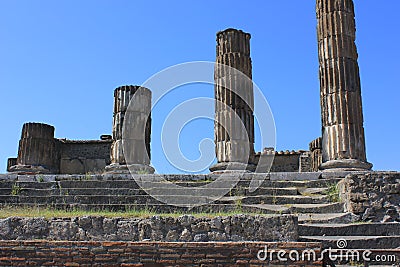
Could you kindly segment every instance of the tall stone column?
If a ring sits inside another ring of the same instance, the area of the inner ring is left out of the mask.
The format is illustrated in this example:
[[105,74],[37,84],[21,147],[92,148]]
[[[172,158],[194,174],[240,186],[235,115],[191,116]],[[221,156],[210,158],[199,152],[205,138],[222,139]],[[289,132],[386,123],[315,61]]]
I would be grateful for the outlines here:
[[[253,85],[251,80],[252,76],[252,62],[250,56],[250,34],[234,29],[227,29],[217,33],[216,64],[214,76],[215,80],[215,97],[216,101],[215,114],[215,124],[214,128],[215,136],[215,146],[218,163],[210,168],[211,171],[221,171],[226,170],[228,165],[229,170],[254,170],[256,165],[253,165],[254,155],[254,118],[253,114],[254,106]],[[244,74],[238,75],[239,71]]]
[[21,136],[19,143],[18,155],[16,165],[9,168],[10,172],[29,173],[59,173],[59,155],[54,137],[54,127],[46,124],[38,123],[24,123]]
[[317,0],[316,8],[318,24],[317,29],[319,53],[319,63],[321,107],[323,135],[322,142],[322,164],[319,169],[326,170],[332,169],[353,170],[369,170],[373,166],[366,161],[366,157],[361,94],[357,49],[355,43],[355,22],[354,5],[352,0]]
[[[118,173],[129,173],[130,170],[135,173],[154,173],[154,169],[150,165],[150,148],[151,118],[150,114],[151,106],[151,91],[144,87],[128,85],[115,88],[114,95],[113,130],[112,131],[113,143],[111,149],[111,164],[105,168],[107,172]],[[125,135],[123,140],[123,131],[125,123],[129,124],[129,129],[134,131]],[[135,94],[136,105],[131,105],[131,109],[128,117],[127,114],[129,104]],[[124,155],[124,141],[126,147],[131,147],[126,151],[130,155]],[[146,130],[142,134],[143,129]]]

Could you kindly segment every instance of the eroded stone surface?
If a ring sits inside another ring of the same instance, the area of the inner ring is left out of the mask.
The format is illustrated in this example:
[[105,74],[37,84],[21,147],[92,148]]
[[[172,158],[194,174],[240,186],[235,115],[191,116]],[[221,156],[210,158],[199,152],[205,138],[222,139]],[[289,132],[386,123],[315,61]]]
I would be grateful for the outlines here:
[[[150,145],[151,123],[150,111],[151,107],[151,91],[144,87],[128,85],[130,86],[121,86],[115,89],[114,94],[114,104],[113,127],[112,133],[113,141],[111,148],[111,164],[105,168],[108,172],[119,173],[124,173],[144,171],[152,174],[155,170],[149,166],[150,162]],[[128,169],[127,164],[143,165],[142,170],[140,168]],[[123,133],[124,127],[129,130],[129,134],[125,135],[123,141]],[[132,149],[124,150],[124,145],[127,147],[132,147]],[[136,103],[129,104],[133,98]],[[129,154],[124,155],[125,152]]]
[[340,193],[345,205],[345,210],[360,215],[363,221],[386,222],[400,221],[400,173],[396,172],[371,172],[367,173],[347,174],[346,178],[339,183]]
[[57,173],[59,169],[57,163],[59,156],[59,152],[56,147],[56,142],[54,138],[54,132],[55,130],[53,126],[41,123],[24,123],[22,131],[21,138],[19,142],[18,155],[16,165],[8,167],[11,172],[30,173]]
[[357,49],[355,42],[355,24],[354,5],[352,0],[317,0],[317,14],[318,24],[317,29],[319,53],[321,102],[321,110],[323,131],[322,142],[322,162],[321,169],[330,169],[334,168],[359,170],[360,169],[371,169],[372,165],[366,162],[365,142],[364,131],[360,80]]
[[[216,100],[215,115],[215,125],[214,130],[215,134],[216,154],[218,163],[231,162],[243,163],[246,164],[253,161],[254,154],[254,121],[253,116],[254,102],[252,78],[252,64],[250,56],[250,34],[234,29],[228,29],[217,33],[217,49],[215,73],[215,96]],[[223,169],[224,165],[216,165],[209,169],[215,171]],[[243,73],[242,76],[238,75],[239,72]],[[238,73],[231,71],[236,69]],[[233,165],[231,169],[237,169]],[[240,170],[246,170],[244,169],[240,167]]]
[[186,215],[178,217],[165,217],[155,216],[147,218],[107,218],[99,216],[88,216],[72,218],[49,219],[39,218],[26,218],[12,217],[0,220],[0,240],[28,240],[37,239],[83,241],[119,240],[124,241],[246,241],[294,241],[298,239],[297,218],[291,215],[272,216],[250,215],[240,215],[224,216],[213,218]]

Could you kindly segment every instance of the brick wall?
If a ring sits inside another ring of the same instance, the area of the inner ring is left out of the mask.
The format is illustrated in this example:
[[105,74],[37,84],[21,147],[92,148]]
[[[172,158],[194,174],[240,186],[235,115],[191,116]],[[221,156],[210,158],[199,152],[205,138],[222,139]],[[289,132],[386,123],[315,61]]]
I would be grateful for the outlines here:
[[[316,257],[320,258],[320,243],[302,243],[298,242],[282,243],[252,242],[191,242],[187,243],[181,242],[85,242],[59,241],[0,241],[0,266],[128,266],[245,266],[265,266],[270,265],[289,266],[322,266],[322,261],[309,261],[307,255],[305,262],[299,256],[299,261],[290,261],[289,252],[295,258],[296,252],[301,256],[303,251],[312,250],[316,252]],[[273,251],[284,250],[288,261],[280,261],[277,257],[278,253]],[[267,246],[267,260],[258,260],[257,253],[262,259],[264,255],[260,250],[264,251]],[[269,255],[273,255],[271,261]]]

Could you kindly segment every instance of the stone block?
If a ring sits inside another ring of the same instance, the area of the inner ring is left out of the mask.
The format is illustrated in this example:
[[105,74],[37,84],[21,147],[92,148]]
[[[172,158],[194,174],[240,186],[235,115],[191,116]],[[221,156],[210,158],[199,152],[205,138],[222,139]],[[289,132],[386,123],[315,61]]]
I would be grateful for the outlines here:
[[346,176],[346,178],[339,183],[340,192],[340,196],[347,210],[361,216],[363,220],[378,222],[383,221],[400,221],[400,196],[398,192],[399,185],[397,180],[399,179],[400,173],[396,172],[358,172]]
[[270,173],[268,178],[272,181],[292,181],[309,180],[309,181],[313,180],[317,180],[321,177],[321,173],[317,172],[305,172],[301,173],[289,172],[278,172],[274,173]]
[[0,174],[0,181],[3,180],[14,181],[18,179],[18,175],[16,174]]

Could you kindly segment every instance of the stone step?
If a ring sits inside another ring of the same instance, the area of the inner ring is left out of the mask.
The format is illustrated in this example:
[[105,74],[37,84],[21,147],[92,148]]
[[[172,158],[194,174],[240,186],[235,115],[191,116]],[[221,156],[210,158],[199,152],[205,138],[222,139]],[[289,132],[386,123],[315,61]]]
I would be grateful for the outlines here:
[[296,204],[327,204],[331,202],[328,196],[300,196],[286,195],[282,195],[270,196],[266,195],[264,196],[240,196],[224,197],[216,201],[216,203],[223,204],[234,204],[239,202],[243,204],[271,204],[275,205]]
[[277,205],[265,204],[261,204],[241,205],[244,206],[251,207],[271,212],[282,213],[300,214],[309,213],[344,213],[344,208],[342,203],[331,203],[329,204],[295,204]]
[[[275,188],[291,188],[289,187],[301,188],[305,187],[310,188],[316,188],[327,187],[331,185],[337,184],[341,179],[328,179],[326,180],[314,180],[308,181],[308,180],[280,181],[264,180],[260,186],[260,187]],[[238,186],[248,188],[250,184],[250,181],[246,180],[240,180],[237,185]],[[197,186],[202,183],[193,182],[183,183],[177,182],[176,184],[184,186]],[[201,184],[204,185],[208,183],[203,183]]]
[[[253,192],[249,192],[249,188],[237,186],[232,189],[226,188],[219,188],[228,192],[225,196],[245,196],[268,195],[292,195],[290,196],[298,195],[298,189],[295,187],[281,188],[261,187],[257,189],[257,190]],[[190,187],[189,189],[181,187],[174,189],[168,189],[168,194],[185,195],[192,194],[193,187]],[[146,191],[153,195],[165,194],[165,188],[153,188],[151,189],[147,189]],[[204,190],[203,188],[199,190]]]
[[[163,175],[157,174],[137,174],[133,175],[127,174],[81,174],[67,175],[63,174],[51,175],[42,174],[36,175],[26,175],[4,174],[0,174],[0,180],[6,180],[43,181],[49,181],[78,180],[116,180],[139,179],[147,180],[163,178],[170,181],[195,181],[214,180],[221,176],[218,174],[214,174],[164,174]],[[245,180],[250,180],[256,177],[259,179],[264,179],[284,181],[307,180],[317,180],[322,178],[341,177],[343,178],[346,175],[340,175],[336,172],[333,176],[322,173],[314,172],[305,172],[301,173],[295,172],[291,173],[287,172],[276,172],[272,173],[244,173],[240,175],[240,179]],[[232,174],[224,174],[227,176],[237,177],[237,174],[230,173]]]
[[[25,188],[46,189],[55,188],[53,189],[62,188],[62,189],[69,188],[120,188],[139,189],[139,187],[135,180],[67,180],[52,182],[34,182],[30,181],[22,182],[0,180],[0,189],[7,189],[15,187]],[[319,179],[321,180],[303,181],[276,181],[264,180],[260,186],[260,188],[315,188],[328,187],[339,182],[342,179]],[[191,187],[202,186],[210,183],[212,181],[199,181],[197,182],[190,181],[186,182],[175,182],[176,185],[187,187]],[[250,180],[240,180],[236,186],[236,188],[248,188],[250,184]],[[159,184],[158,188],[163,188],[166,183],[157,183]]]
[[[53,188],[55,187],[47,188],[40,188],[18,187],[20,188],[0,189],[0,195],[9,195],[32,196],[70,195],[106,195],[104,196],[112,195],[116,196],[121,195],[130,196],[151,194],[152,195],[160,195],[165,194],[166,188],[157,188],[147,189],[145,192],[143,189],[121,188]],[[297,188],[293,187],[288,188],[260,188],[253,192],[250,192],[244,188],[235,188],[231,190],[229,188],[225,188],[226,196],[247,196],[266,195],[275,196],[284,195],[288,196],[289,195],[294,196],[299,194]],[[193,195],[193,188],[180,188],[168,189],[168,194],[175,195]],[[198,195],[208,195],[212,189],[203,188],[199,188],[195,190],[198,191]]]
[[24,188],[44,189],[58,188],[58,183],[56,182],[23,182],[5,181],[0,181],[0,189],[10,189],[15,187]]
[[333,223],[350,223],[355,222],[359,220],[359,216],[356,215],[352,213],[305,213],[301,214],[297,214],[299,223],[305,224],[306,223],[326,224]]
[[[304,187],[315,188],[328,187],[336,184],[343,179],[337,178],[328,178],[330,179],[308,180],[263,180],[260,187],[275,188],[282,188],[297,187],[295,188]],[[179,182],[174,182],[174,183],[181,186],[200,186],[205,185],[210,183],[211,181],[186,182]],[[239,180],[236,186],[248,188],[250,184],[250,180]]]
[[[300,236],[298,241],[307,242],[321,242],[323,248],[328,248],[337,249],[339,242],[342,242],[341,248],[348,249],[391,249],[400,248],[400,236],[366,236],[363,235],[359,236]],[[343,244],[347,244],[344,247]],[[342,241],[345,240],[345,242]]]
[[305,172],[301,173],[291,172],[273,172],[275,173],[270,173],[268,174],[269,180],[274,181],[313,181],[317,180],[321,178],[322,173],[318,172]]
[[[116,196],[94,195],[63,195],[41,196],[29,196],[19,195],[17,196],[0,196],[0,203],[16,203],[14,204],[23,203],[48,204],[99,204],[97,205],[106,204],[161,204],[163,203],[152,197],[147,195],[125,196]],[[201,202],[205,203],[213,201],[206,197],[201,197],[185,196],[179,195],[181,196],[168,196],[174,199],[178,198],[178,197],[187,203],[191,203],[195,204]]]
[[[120,196],[122,195],[127,196],[131,196],[148,195],[145,191],[140,189],[118,188],[112,188],[108,189],[102,188],[78,188],[56,189],[45,189],[27,188],[23,188],[19,190],[17,195],[22,196],[33,196],[41,197],[49,196],[47,197],[54,196],[69,196],[92,195],[115,196]],[[8,194],[11,194],[11,190],[5,191],[7,189],[0,189],[0,192],[8,192]]]
[[351,224],[299,224],[299,235],[306,236],[400,236],[400,223],[355,223]]
[[13,195],[0,195],[0,202],[2,205],[13,204],[18,204],[19,202],[19,196]]
[[11,195],[12,191],[12,188],[0,188],[0,195]]
[[29,199],[25,199],[26,202],[15,200],[12,202],[12,198],[9,202],[0,204],[0,206],[25,207],[44,207],[59,208],[65,210],[77,209],[80,210],[108,210],[115,211],[138,210],[148,210],[156,212],[170,212],[172,213],[181,211],[188,212],[238,212],[266,214],[298,214],[299,212],[316,213],[322,213],[328,210],[340,210],[336,204],[302,204],[288,206],[289,205],[272,205],[260,204],[256,205],[236,204],[206,204],[202,206],[195,206],[192,208],[181,207],[163,204],[161,203],[109,203],[105,202],[97,203],[84,203],[74,202],[68,203],[60,201],[46,202],[39,203],[41,202],[26,201]]
[[[52,203],[60,203],[71,204],[75,203],[90,204],[157,204],[161,203],[155,199],[167,199],[167,197],[173,199],[179,198],[188,203],[196,204],[201,202],[204,203],[211,202],[214,200],[206,196],[195,197],[187,194],[166,196],[162,195],[154,195],[154,197],[145,194],[117,195],[100,195],[95,193],[90,195],[80,195],[70,194],[64,190],[53,192],[55,194],[35,194],[39,192],[43,193],[43,190],[38,190],[31,192],[21,192],[17,195],[0,195],[0,203],[30,203],[30,202],[39,204]],[[234,204],[238,205],[245,204],[258,204],[279,205],[291,208],[287,205],[316,204],[331,204],[328,196],[293,196],[290,195],[286,196],[241,196],[223,197],[215,201],[215,204]],[[68,191],[73,191],[72,189]],[[296,206],[297,208],[301,206]]]
[[321,194],[326,194],[326,191],[330,188],[326,187],[315,188],[303,187],[298,187],[297,190],[300,195],[307,196],[311,196]]

